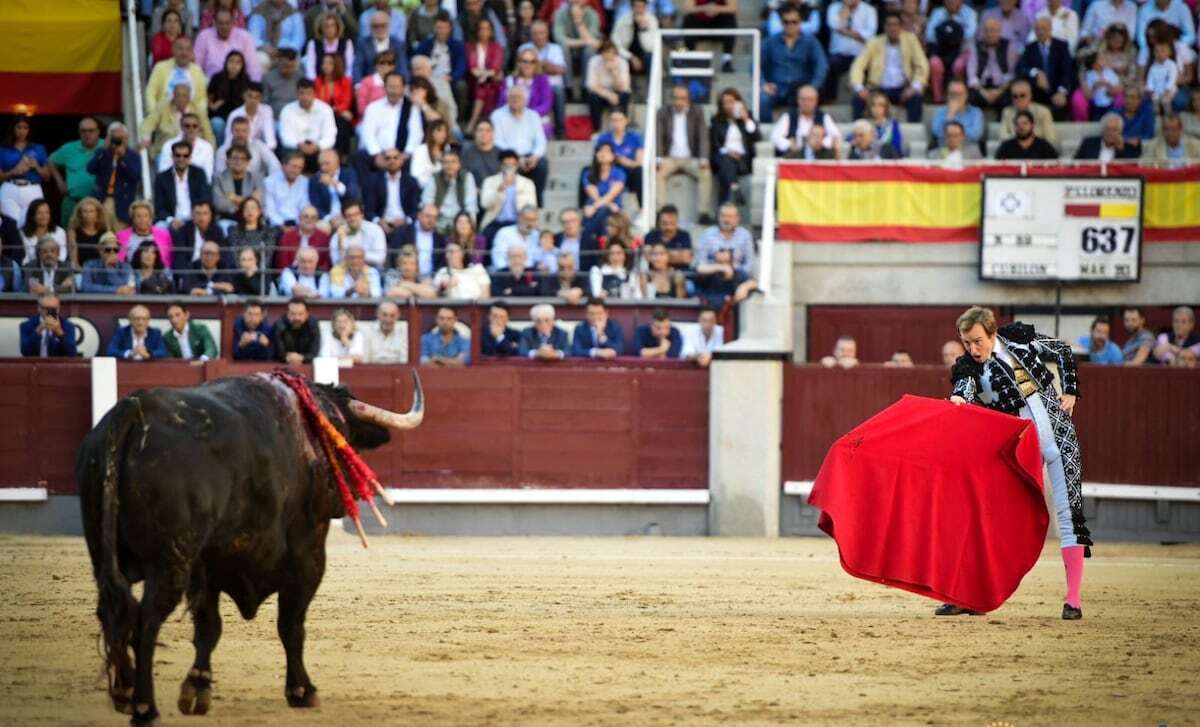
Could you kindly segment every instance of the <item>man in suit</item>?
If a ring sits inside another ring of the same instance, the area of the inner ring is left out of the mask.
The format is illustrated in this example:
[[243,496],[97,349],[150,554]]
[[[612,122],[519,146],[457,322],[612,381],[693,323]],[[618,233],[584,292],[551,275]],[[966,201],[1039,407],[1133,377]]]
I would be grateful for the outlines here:
[[536,269],[527,266],[528,256],[527,249],[522,245],[515,245],[508,249],[506,258],[507,266],[494,272],[491,277],[491,294],[498,297],[536,297],[542,294],[541,280]]
[[233,275],[222,270],[222,257],[220,248],[214,241],[203,242],[199,260],[188,267],[177,270],[177,288],[183,294],[200,296],[211,295],[232,294],[234,290],[232,281]]
[[501,169],[499,173],[484,180],[480,194],[480,205],[483,210],[481,225],[482,232],[487,239],[490,247],[497,231],[503,227],[517,223],[521,209],[530,206],[537,207],[536,188],[532,180],[518,173],[518,158],[515,152],[508,150],[500,151]]
[[930,65],[919,38],[914,34],[903,29],[899,15],[890,11],[884,18],[884,33],[869,40],[850,68],[850,83],[854,94],[851,99],[853,118],[862,118],[871,92],[877,90],[883,92],[893,104],[904,106],[908,123],[920,123],[923,115],[923,91],[929,79]]
[[[406,77],[410,76],[406,49],[402,39],[391,34],[391,20],[387,10],[371,14],[369,24],[369,34],[358,41],[354,56],[353,80],[356,85],[364,78],[375,72],[376,60],[381,52],[390,50],[395,54],[396,62],[395,71]],[[403,18],[402,10],[396,9],[391,12],[398,13]]]
[[624,341],[623,332],[619,323],[609,318],[607,307],[602,299],[592,299],[587,302],[586,314],[587,324],[576,326],[571,349],[571,356],[578,357],[610,360],[624,354]]
[[26,266],[21,273],[28,292],[38,295],[49,293],[75,293],[74,271],[60,261],[59,243],[53,238],[46,236],[37,241],[37,261]]
[[1140,155],[1140,150],[1138,146],[1128,143],[1123,136],[1124,123],[1120,114],[1109,112],[1101,120],[1101,135],[1085,137],[1082,141],[1075,156],[1075,160],[1096,160],[1107,162],[1117,159],[1137,159]]
[[157,174],[154,183],[155,221],[159,223],[169,223],[172,229],[177,230],[190,219],[192,206],[201,201],[212,203],[211,187],[203,170],[190,164],[192,145],[184,139],[172,144],[171,149],[173,161],[172,167]]
[[422,205],[414,223],[395,230],[388,238],[388,252],[393,254],[406,246],[411,246],[418,252],[418,273],[421,278],[432,277],[434,273],[445,265],[445,257],[444,250],[447,239],[437,230],[438,208],[432,204]]
[[38,312],[20,324],[20,348],[22,356],[31,357],[76,357],[76,331],[74,325],[68,320],[60,316],[60,300],[52,293],[42,294],[38,301]]
[[[219,225],[215,223],[212,203],[203,200],[192,204],[191,219],[179,227],[170,230],[172,241],[172,260],[171,269],[175,271],[183,271],[188,269],[199,260],[202,247],[205,241],[212,241],[223,247],[226,237]],[[228,255],[223,255],[221,267],[230,268],[234,267],[232,260]]]
[[[677,174],[685,174],[696,180],[698,191],[698,210],[708,210],[712,205],[712,172],[710,164],[710,145],[708,125],[702,110],[691,103],[686,85],[677,85],[671,89],[671,106],[659,109],[657,116],[658,144],[657,148],[659,157],[656,161],[656,199],[666,203],[666,189],[670,178]],[[700,224],[712,224],[711,214],[702,211],[699,217]]]
[[1056,120],[1065,120],[1068,114],[1070,94],[1075,85],[1075,67],[1068,42],[1052,37],[1052,21],[1047,15],[1037,18],[1034,26],[1035,40],[1027,45],[1018,62],[1016,73],[1017,78],[1027,78],[1031,81],[1035,100],[1049,107]]
[[128,315],[129,324],[122,327],[114,334],[107,349],[107,356],[134,361],[148,361],[166,358],[168,354],[160,331],[150,326],[150,311],[146,306],[138,304],[132,307]]
[[97,180],[93,194],[101,203],[111,207],[118,220],[129,224],[129,206],[139,196],[138,189],[140,185],[142,172],[139,155],[128,147],[128,131],[124,124],[113,122],[108,128],[106,141],[88,163],[87,170]]
[[681,334],[670,322],[669,315],[665,309],[658,308],[654,311],[651,323],[640,326],[636,329],[632,346],[631,353],[642,358],[676,359],[680,357],[683,343]]
[[208,328],[202,325],[192,326],[190,322],[190,313],[184,303],[173,302],[168,305],[167,314],[171,327],[164,337],[164,344],[170,357],[179,359],[205,361],[219,358],[217,346]]
[[364,180],[364,200],[366,216],[382,228],[386,236],[390,237],[408,224],[409,219],[418,215],[422,193],[420,184],[409,174],[404,165],[405,155],[398,149],[389,149],[382,152],[383,170]]
[[335,229],[343,223],[342,205],[349,200],[362,200],[362,190],[359,184],[357,175],[353,169],[341,167],[339,155],[334,149],[320,151],[318,159],[318,173],[309,178],[308,194],[310,204],[317,209],[321,220],[320,226]]
[[533,324],[520,334],[519,355],[535,360],[548,361],[557,361],[565,358],[569,345],[567,333],[555,325],[555,310],[552,305],[543,303],[533,306],[530,312]]
[[514,329],[509,326],[509,310],[503,302],[495,302],[489,307],[488,316],[488,325],[485,331],[481,342],[482,348],[482,355],[487,356],[505,357],[518,355],[520,344],[520,334]]
[[249,197],[254,197],[263,206],[265,193],[264,181],[266,177],[260,177],[249,171],[250,153],[247,147],[237,145],[226,148],[224,155],[228,163],[213,182],[213,203],[215,210],[223,219],[236,220],[242,202]]
[[1163,116],[1161,123],[1161,136],[1146,145],[1142,155],[1146,160],[1166,164],[1171,167],[1186,165],[1191,160],[1200,159],[1200,139],[1192,137],[1185,137],[1183,133],[1183,125],[1181,117],[1174,115]]

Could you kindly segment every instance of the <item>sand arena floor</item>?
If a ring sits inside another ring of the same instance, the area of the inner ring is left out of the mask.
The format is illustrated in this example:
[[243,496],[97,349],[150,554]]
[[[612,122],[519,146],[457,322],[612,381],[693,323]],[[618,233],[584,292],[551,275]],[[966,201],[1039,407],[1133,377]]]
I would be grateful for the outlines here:
[[[306,713],[287,709],[282,698],[284,657],[275,633],[275,599],[266,602],[255,622],[242,622],[228,598],[223,598],[224,635],[214,655],[215,701],[209,717],[182,717],[174,706],[179,684],[192,660],[191,627],[179,609],[162,631],[156,666],[158,701],[165,723],[178,725],[391,724],[794,724],[1081,725],[1183,725],[1200,723],[1200,546],[1101,545],[1087,572],[1083,622],[1060,621],[1061,564],[1053,544],[1007,606],[990,616],[934,619],[927,599],[852,579],[841,571],[831,541],[820,539],[440,539],[376,537],[369,552],[340,532],[329,540],[330,567],[308,620],[307,663],[324,705]],[[125,725],[127,718],[110,711],[99,674],[93,586],[82,539],[0,537],[0,725]]]

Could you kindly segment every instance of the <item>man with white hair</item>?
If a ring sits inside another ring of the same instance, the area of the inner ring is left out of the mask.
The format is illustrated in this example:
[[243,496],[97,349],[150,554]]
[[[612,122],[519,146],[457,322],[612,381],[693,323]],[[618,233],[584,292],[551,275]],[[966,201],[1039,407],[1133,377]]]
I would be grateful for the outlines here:
[[521,356],[544,361],[555,361],[564,359],[569,346],[568,336],[565,331],[555,325],[556,315],[553,305],[543,303],[534,306],[530,312],[533,325],[522,332],[520,337],[519,352]]
[[314,247],[303,247],[295,254],[295,265],[284,270],[280,277],[278,284],[278,292],[283,297],[320,298],[320,274],[317,268],[319,253]]
[[521,84],[515,84],[507,91],[507,103],[492,112],[490,119],[493,126],[496,146],[503,150],[510,150],[517,154],[519,173],[534,182],[539,206],[543,205],[543,196],[549,167],[545,160],[547,140],[540,116],[527,108],[527,93]]
[[1116,159],[1137,159],[1140,155],[1140,150],[1138,146],[1128,143],[1123,136],[1124,121],[1121,115],[1117,113],[1106,113],[1101,120],[1101,135],[1087,137],[1083,139],[1075,155],[1076,160],[1098,160],[1102,162],[1110,162]]
[[523,245],[517,245],[510,248],[507,253],[506,267],[495,272],[491,277],[491,292],[493,296],[502,297],[533,297],[541,295],[541,277],[535,269],[527,267],[527,251]]
[[874,124],[864,119],[859,119],[851,126],[852,140],[847,159],[852,160],[876,161],[882,159],[896,159],[898,155],[894,147],[890,144],[881,144],[877,142]]

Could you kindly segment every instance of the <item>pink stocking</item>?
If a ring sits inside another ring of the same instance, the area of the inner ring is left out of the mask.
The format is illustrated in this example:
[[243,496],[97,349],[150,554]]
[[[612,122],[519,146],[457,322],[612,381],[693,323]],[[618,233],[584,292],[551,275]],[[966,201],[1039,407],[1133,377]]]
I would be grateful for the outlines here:
[[1081,608],[1081,589],[1084,567],[1084,546],[1077,545],[1062,548],[1062,556],[1066,572],[1067,588],[1066,603],[1075,608]]

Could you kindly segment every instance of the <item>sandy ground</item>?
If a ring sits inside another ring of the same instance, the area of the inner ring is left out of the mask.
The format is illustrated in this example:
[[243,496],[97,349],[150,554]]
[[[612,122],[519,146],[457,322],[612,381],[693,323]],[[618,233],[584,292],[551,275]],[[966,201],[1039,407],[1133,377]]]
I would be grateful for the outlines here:
[[[282,700],[283,656],[274,628],[275,600],[270,599],[254,622],[243,622],[224,598],[225,634],[214,656],[215,702],[209,717],[185,718],[174,707],[179,683],[191,662],[190,627],[178,610],[162,633],[156,666],[160,710],[169,724],[604,724],[763,724],[1114,725],[1196,724],[1200,719],[1200,546],[1102,546],[1087,571],[1083,622],[1060,621],[1061,564],[1052,544],[1014,598],[994,615],[935,620],[927,599],[849,578],[840,570],[832,542],[820,539],[433,539],[376,537],[369,552],[339,533],[330,540],[330,568],[308,621],[307,664],[324,702],[321,709],[290,711]],[[123,724],[127,718],[109,710],[99,673],[94,595],[82,539],[0,538],[0,724]]]

